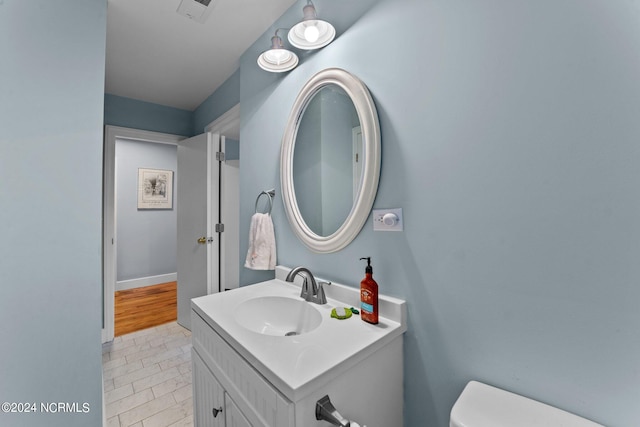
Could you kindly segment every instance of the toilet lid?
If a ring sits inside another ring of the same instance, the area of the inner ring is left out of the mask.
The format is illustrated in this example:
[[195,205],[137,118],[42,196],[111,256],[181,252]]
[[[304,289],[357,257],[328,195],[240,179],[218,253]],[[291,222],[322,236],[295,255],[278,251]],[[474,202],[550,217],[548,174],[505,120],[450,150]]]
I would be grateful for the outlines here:
[[574,427],[603,427],[603,426],[573,414],[528,398],[491,386],[471,380],[467,385],[451,410],[450,427],[546,427],[551,426]]

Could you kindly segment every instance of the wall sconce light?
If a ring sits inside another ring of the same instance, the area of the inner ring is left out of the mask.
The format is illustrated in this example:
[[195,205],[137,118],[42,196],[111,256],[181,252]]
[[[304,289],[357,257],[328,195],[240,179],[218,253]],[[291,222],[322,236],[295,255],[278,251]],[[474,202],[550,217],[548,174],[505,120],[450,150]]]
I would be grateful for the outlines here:
[[277,29],[274,36],[271,39],[272,44],[271,48],[260,55],[257,62],[260,67],[266,71],[273,72],[284,72],[289,71],[296,67],[299,61],[296,54],[284,48],[282,44],[282,40],[278,35],[278,31],[281,29]]
[[317,19],[315,7],[311,0],[307,0],[307,4],[303,9],[303,20],[294,26],[288,33],[288,39],[291,44],[299,49],[310,50],[321,48],[329,44],[335,37],[335,28],[329,23],[325,21]]

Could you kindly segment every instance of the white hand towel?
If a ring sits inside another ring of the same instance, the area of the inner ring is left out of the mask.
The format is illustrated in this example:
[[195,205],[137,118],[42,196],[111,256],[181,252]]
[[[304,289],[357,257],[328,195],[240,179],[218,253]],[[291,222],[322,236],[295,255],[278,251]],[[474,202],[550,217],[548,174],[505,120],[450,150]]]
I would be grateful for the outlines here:
[[272,220],[270,214],[260,213],[256,213],[252,216],[249,237],[249,246],[244,267],[256,270],[274,270],[276,265],[276,249],[274,229]]

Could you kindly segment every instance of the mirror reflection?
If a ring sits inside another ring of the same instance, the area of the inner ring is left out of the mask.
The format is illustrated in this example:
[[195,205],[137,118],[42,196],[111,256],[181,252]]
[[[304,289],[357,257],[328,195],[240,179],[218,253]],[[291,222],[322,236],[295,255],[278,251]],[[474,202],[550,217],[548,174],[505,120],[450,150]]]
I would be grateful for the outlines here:
[[329,84],[320,88],[311,98],[300,117],[296,134],[293,161],[293,186],[299,209],[306,225],[319,236],[330,236],[340,228],[350,214],[361,182],[362,164],[362,135],[358,114],[350,97],[340,86]]

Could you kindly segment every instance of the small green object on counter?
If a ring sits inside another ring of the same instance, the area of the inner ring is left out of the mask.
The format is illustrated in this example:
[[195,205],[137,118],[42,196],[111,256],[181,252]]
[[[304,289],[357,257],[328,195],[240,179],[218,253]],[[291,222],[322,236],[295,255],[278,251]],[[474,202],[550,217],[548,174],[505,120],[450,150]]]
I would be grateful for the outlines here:
[[338,307],[331,310],[331,317],[334,318],[341,320],[346,319],[352,316],[352,309],[347,308],[343,307]]
[[351,307],[350,310],[353,314],[359,314],[359,310],[355,309],[357,308]]

